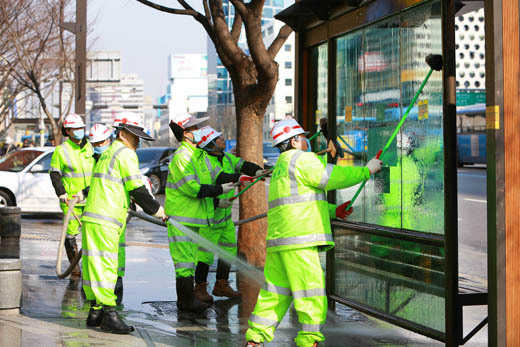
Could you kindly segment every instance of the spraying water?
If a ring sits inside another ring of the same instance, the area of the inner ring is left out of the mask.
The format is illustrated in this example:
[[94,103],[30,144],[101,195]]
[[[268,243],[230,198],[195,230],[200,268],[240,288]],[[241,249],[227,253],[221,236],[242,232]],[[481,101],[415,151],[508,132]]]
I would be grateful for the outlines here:
[[[181,224],[171,217],[168,220],[169,223],[181,231],[201,247],[208,251],[218,255],[220,259],[224,260],[229,263],[235,265],[238,270],[243,274],[260,285],[262,285],[265,281],[263,272],[259,270],[245,261],[237,257],[232,255],[217,245],[214,244],[189,228]],[[137,217],[152,223],[163,226],[166,226],[166,224],[153,218],[141,213],[129,210],[129,213]]]

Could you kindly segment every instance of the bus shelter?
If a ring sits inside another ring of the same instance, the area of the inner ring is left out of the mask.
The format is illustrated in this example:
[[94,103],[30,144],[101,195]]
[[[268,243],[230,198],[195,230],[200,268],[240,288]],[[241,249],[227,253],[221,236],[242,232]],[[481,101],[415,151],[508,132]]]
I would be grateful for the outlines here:
[[[331,304],[341,303],[399,326],[454,346],[464,344],[487,323],[487,318],[474,327],[463,327],[463,307],[470,305],[488,305],[487,289],[468,286],[458,277],[457,164],[456,151],[455,58],[455,17],[463,11],[465,4],[449,0],[379,0],[373,1],[335,0],[325,1],[301,0],[278,14],[276,18],[290,25],[296,32],[296,92],[295,115],[311,133],[318,132],[326,119],[326,129],[314,140],[313,149],[326,148],[328,139],[334,139],[344,153],[334,160],[329,154],[328,161],[347,166],[363,166],[385,145],[430,69],[424,60],[428,54],[442,54],[443,70],[432,74],[402,128],[383,158],[385,168],[368,182],[354,205],[354,212],[347,221],[332,220],[336,248],[327,254],[327,291]],[[342,203],[351,199],[358,187],[328,193],[329,202]]]

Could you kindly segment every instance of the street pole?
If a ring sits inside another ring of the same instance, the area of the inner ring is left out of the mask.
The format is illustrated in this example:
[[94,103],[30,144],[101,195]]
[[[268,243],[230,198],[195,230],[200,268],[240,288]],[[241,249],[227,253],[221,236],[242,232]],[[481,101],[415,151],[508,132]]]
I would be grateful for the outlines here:
[[85,104],[86,98],[86,46],[87,24],[87,0],[76,0],[76,22],[64,22],[60,25],[65,29],[75,34],[76,35],[75,42],[75,113],[85,116],[86,110]]

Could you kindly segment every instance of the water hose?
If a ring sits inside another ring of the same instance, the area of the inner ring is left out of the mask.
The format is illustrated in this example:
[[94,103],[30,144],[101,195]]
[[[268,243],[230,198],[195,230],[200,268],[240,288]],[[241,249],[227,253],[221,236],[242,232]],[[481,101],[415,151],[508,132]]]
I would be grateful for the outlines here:
[[[129,208],[128,213],[131,215],[139,218],[154,224],[161,226],[166,226],[168,225],[164,222],[146,214],[131,210]],[[235,221],[233,222],[235,226],[243,224],[250,222],[267,217],[267,213],[264,213],[259,215],[248,218],[241,220]]]
[[[170,216],[168,222],[190,238],[201,247],[207,250],[210,250],[227,262],[234,265],[243,270],[247,271],[247,276],[259,284],[263,284],[264,280],[263,272],[247,263],[247,262],[229,253],[189,228],[183,225]],[[151,216],[131,210],[128,211],[131,215],[160,226],[167,226],[166,223]],[[250,218],[238,222],[244,223],[263,218],[267,215],[266,213]]]
[[[375,158],[381,158],[386,152],[395,138],[408,116],[410,111],[417,100],[433,71],[441,71],[443,62],[441,55],[434,55],[430,54],[425,59],[426,63],[431,67],[416,93],[410,104],[406,110],[403,116],[390,137],[383,148],[384,149],[379,150]],[[364,180],[351,200],[350,204],[346,208],[347,212],[354,203],[368,180]]]
[[269,170],[269,171],[262,175],[256,177],[256,179],[251,183],[235,195],[229,199],[232,201],[239,197],[241,195],[255,184],[266,177],[267,176],[272,173],[272,170]]
[[82,250],[80,249],[73,260],[68,267],[63,273],[61,267],[64,244],[66,237],[69,221],[72,214],[80,224],[81,226],[81,222],[78,216],[73,211],[74,207],[79,201],[78,197],[73,197],[68,203],[68,208],[67,212],[64,217],[62,231],[58,249],[56,264],[56,273],[57,277],[61,279],[65,278],[70,275],[75,266],[78,264],[82,256]]

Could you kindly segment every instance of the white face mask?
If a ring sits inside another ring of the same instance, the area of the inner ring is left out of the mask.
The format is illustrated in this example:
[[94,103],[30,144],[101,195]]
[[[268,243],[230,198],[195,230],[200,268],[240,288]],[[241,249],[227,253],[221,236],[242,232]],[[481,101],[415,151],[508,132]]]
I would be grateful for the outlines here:
[[191,131],[191,132],[193,136],[193,142],[197,144],[197,143],[201,141],[202,137],[202,131],[198,129]]

